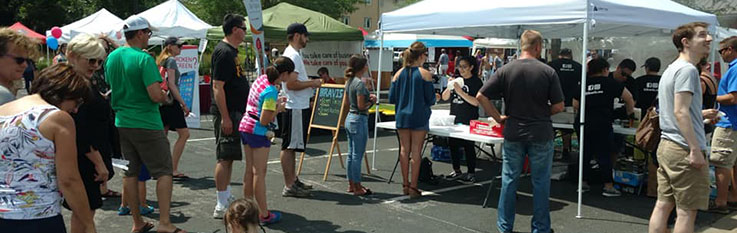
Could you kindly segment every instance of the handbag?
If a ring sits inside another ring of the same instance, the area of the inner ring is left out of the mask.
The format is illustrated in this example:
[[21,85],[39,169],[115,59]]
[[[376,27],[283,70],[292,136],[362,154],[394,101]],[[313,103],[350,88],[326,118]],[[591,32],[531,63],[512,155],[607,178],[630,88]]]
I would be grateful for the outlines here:
[[656,106],[649,107],[645,116],[636,130],[635,141],[636,145],[640,148],[646,150],[650,152],[654,152],[657,148],[659,141],[660,143],[661,130],[659,126],[659,114]]
[[174,99],[168,87],[168,73],[166,68],[162,66],[159,66],[159,71],[161,76],[163,80],[160,84],[161,89],[166,92],[167,97],[166,102],[161,104],[162,105],[171,105],[174,101]]

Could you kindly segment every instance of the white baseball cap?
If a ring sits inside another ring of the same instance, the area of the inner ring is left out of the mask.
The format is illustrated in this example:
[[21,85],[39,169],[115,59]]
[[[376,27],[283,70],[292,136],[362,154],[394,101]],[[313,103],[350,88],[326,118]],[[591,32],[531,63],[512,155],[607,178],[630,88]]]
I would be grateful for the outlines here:
[[140,16],[136,15],[132,15],[125,20],[125,26],[123,30],[125,32],[133,31],[138,30],[147,29],[147,28],[152,31],[157,31],[157,29],[150,25],[150,23],[144,18]]

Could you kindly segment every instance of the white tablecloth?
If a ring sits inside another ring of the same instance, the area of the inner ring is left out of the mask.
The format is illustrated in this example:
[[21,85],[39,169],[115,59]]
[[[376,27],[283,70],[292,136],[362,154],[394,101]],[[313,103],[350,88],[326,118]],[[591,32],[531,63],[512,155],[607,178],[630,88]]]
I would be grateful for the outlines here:
[[[438,136],[449,137],[473,141],[482,143],[495,144],[503,143],[504,139],[500,137],[495,137],[479,135],[470,133],[470,126],[466,125],[455,125],[451,126],[430,126],[429,134]],[[396,130],[396,122],[392,121],[390,122],[381,122],[376,125],[377,128],[392,130]]]
[[[613,125],[613,132],[618,134],[634,136],[636,133],[636,128],[625,128],[620,125]],[[553,128],[560,129],[574,129],[574,128],[573,124],[572,124],[553,123]]]

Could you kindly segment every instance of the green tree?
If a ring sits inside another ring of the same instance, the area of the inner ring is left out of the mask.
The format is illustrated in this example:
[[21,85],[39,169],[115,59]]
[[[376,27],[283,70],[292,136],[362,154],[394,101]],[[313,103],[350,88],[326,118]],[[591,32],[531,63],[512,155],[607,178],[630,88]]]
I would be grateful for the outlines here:
[[[229,13],[238,13],[246,16],[246,11],[242,0],[181,0],[189,9],[204,21],[212,25],[218,25],[222,24],[223,16]],[[269,8],[281,2],[285,2],[308,9],[323,13],[329,16],[337,19],[343,15],[348,14],[356,10],[355,4],[362,0],[261,0],[263,9]]]

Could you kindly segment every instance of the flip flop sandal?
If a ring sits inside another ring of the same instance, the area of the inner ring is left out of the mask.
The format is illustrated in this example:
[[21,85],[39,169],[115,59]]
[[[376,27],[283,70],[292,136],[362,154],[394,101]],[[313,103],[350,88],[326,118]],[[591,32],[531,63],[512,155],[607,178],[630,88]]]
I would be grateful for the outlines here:
[[182,173],[178,174],[171,176],[175,179],[189,179],[190,177]]
[[109,198],[113,198],[113,197],[117,198],[121,197],[121,193],[111,190],[109,190],[105,193],[100,195],[103,197]]
[[[185,231],[179,228],[176,228],[175,231],[171,232],[172,233],[185,233]],[[158,232],[157,230],[157,233],[166,233],[164,232]]]
[[155,227],[152,223],[148,222],[146,222],[144,226],[140,229],[136,231],[132,231],[132,233],[144,233],[148,232]]

